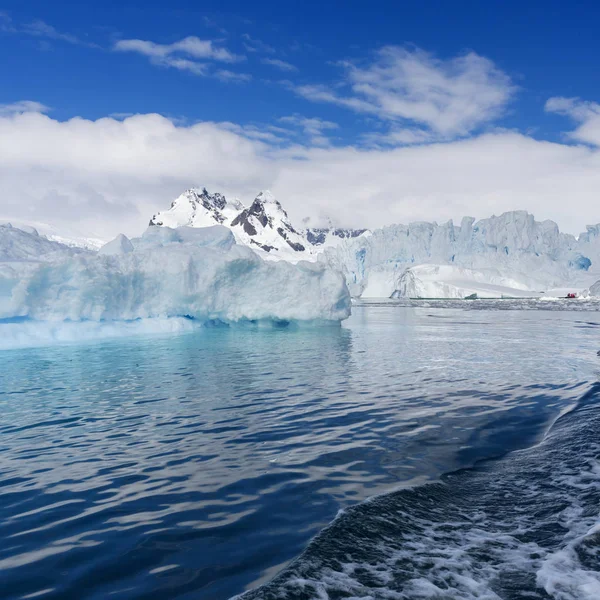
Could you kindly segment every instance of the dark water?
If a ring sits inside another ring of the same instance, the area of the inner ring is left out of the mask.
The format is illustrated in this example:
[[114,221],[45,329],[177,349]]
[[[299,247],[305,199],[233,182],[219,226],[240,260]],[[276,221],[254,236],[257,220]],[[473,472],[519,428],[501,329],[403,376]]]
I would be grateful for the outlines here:
[[268,330],[210,329],[187,335],[0,352],[0,598],[226,598],[262,584],[249,597],[264,598],[598,598],[598,534],[594,532],[600,512],[598,451],[600,315],[594,312],[470,310],[363,305],[341,329]]

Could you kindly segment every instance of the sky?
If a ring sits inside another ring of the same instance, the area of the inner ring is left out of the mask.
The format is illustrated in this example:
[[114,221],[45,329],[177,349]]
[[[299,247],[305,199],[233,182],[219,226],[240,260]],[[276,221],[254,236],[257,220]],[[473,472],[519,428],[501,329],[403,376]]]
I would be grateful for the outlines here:
[[151,217],[189,187],[206,187],[250,202],[261,189],[271,189],[298,227],[326,225],[369,228],[420,220],[443,222],[467,215],[482,218],[510,210],[528,210],[540,220],[554,219],[564,231],[576,234],[600,220],[600,43],[597,33],[600,10],[598,2],[514,1],[282,1],[105,0],[91,4],[74,0],[0,0],[0,220],[35,224],[42,230],[109,239],[118,233],[140,235]]

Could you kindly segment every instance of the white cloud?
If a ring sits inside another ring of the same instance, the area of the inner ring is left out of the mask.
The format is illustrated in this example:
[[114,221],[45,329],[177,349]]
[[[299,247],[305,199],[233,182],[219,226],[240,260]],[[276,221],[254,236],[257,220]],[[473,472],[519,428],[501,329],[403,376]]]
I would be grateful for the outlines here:
[[[183,71],[187,71],[200,76],[206,76],[210,74],[208,61],[231,63],[243,61],[245,57],[237,55],[222,47],[217,46],[210,40],[202,40],[194,36],[190,36],[171,44],[159,44],[151,41],[136,39],[125,39],[117,41],[112,48],[117,52],[134,52],[148,57],[151,63],[158,66],[173,68]],[[227,70],[216,71],[215,76],[224,81],[247,81],[251,76],[244,74],[237,74]]]
[[584,101],[578,98],[553,97],[547,101],[545,107],[546,111],[568,116],[580,124],[574,131],[569,133],[569,137],[575,140],[596,146],[600,146],[600,104],[594,102]]
[[317,146],[326,146],[330,143],[324,132],[328,130],[333,130],[339,128],[338,124],[333,122],[317,118],[308,118],[297,114],[279,118],[279,122],[301,129],[307,137],[312,145]]
[[363,135],[361,139],[368,146],[384,147],[389,146],[397,146],[429,143],[439,141],[439,137],[430,131],[416,128],[393,128],[385,133],[379,132],[371,132]]
[[26,100],[24,101],[20,101],[8,104],[0,104],[0,117],[8,116],[16,114],[29,112],[36,113],[44,113],[49,112],[50,108],[39,102]]
[[372,114],[385,121],[404,124],[403,129],[415,123],[441,137],[464,136],[483,124],[496,118],[501,114],[515,90],[510,78],[487,59],[473,52],[447,60],[441,60],[419,49],[411,50],[399,47],[387,46],[378,51],[374,61],[364,67],[347,61],[338,64],[345,70],[345,78],[341,89],[320,85],[310,85],[292,86],[293,91],[305,98],[316,102],[328,102],[359,112]]
[[60,229],[77,227],[89,236],[110,237],[121,231],[131,235],[141,233],[153,213],[168,206],[172,199],[189,186],[203,186],[251,200],[259,189],[272,188],[297,224],[307,215],[315,222],[331,216],[343,226],[374,227],[398,221],[459,219],[466,213],[480,218],[512,209],[528,209],[540,219],[553,218],[566,230],[577,234],[588,222],[599,222],[597,191],[600,187],[600,149],[539,141],[514,132],[496,132],[464,140],[400,148],[315,147],[282,149],[277,143],[278,132],[273,129],[214,123],[178,124],[156,114],[130,116],[121,120],[106,118],[93,121],[76,118],[63,122],[36,112],[13,112],[0,117],[0,219],[46,222]]
[[298,68],[290,63],[279,59],[264,58],[260,61],[264,64],[272,66],[282,71],[291,72],[298,71]]
[[202,40],[194,36],[190,36],[171,44],[160,44],[145,40],[133,39],[125,39],[117,41],[114,45],[114,50],[128,52],[136,52],[152,58],[164,58],[179,53],[185,54],[197,59],[207,59],[232,63],[243,59],[243,57],[234,54],[224,48],[216,47],[212,41],[208,40]]
[[221,81],[239,83],[251,81],[252,77],[250,74],[243,73],[239,73],[224,69],[220,69],[222,70],[217,70],[214,74],[215,77]]

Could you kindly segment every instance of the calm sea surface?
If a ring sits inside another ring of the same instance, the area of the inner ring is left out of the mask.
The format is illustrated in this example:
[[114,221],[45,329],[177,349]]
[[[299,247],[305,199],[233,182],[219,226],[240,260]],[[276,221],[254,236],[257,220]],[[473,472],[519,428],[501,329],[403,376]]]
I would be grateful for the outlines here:
[[208,328],[185,334],[0,352],[0,597],[57,599],[146,598],[225,599],[249,590],[248,598],[483,598],[600,599],[600,390],[600,313],[582,304],[579,310],[497,310],[507,304],[400,305],[384,303],[358,306],[341,328]]

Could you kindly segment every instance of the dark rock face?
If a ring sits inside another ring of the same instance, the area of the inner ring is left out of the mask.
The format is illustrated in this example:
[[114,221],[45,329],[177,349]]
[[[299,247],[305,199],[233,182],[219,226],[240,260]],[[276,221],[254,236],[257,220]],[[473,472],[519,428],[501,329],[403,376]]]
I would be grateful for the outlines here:
[[265,228],[269,223],[269,218],[265,212],[264,205],[257,197],[249,208],[243,210],[231,223],[232,226],[242,225],[246,234],[253,236],[257,234],[257,230],[256,229],[249,220],[252,216]]
[[198,195],[194,193],[196,195],[197,201],[201,203],[205,209],[211,213],[216,221],[221,224],[226,220],[220,211],[224,209],[227,203],[225,196],[218,193],[211,194],[203,187],[201,194]]
[[249,218],[249,209],[245,209],[236,217],[235,217],[231,223],[231,226],[235,226],[242,225],[243,229],[248,235],[253,236],[257,235],[257,231],[254,226],[250,223]]
[[[280,227],[277,231],[281,237],[285,240],[292,249],[300,252],[305,251],[305,247],[301,244],[296,242],[292,242],[288,237],[285,231]],[[294,231],[293,228],[292,231]]]
[[[257,195],[250,206],[246,208],[238,201],[228,202],[225,196],[219,193],[211,193],[205,188],[200,189],[189,189],[171,204],[171,210],[178,214],[177,224],[220,224],[235,230],[247,241],[249,237],[251,244],[267,252],[283,250],[289,247],[295,252],[301,253],[324,244],[332,235],[340,239],[357,237],[367,230],[363,229],[316,228],[299,231],[293,227],[286,212],[278,201],[268,192],[262,192]],[[164,213],[158,213],[153,216],[149,223],[150,226],[162,226],[170,221],[164,217]]]
[[[265,202],[260,194],[253,202],[249,208],[243,210],[231,223],[233,227],[241,225],[246,233],[251,236],[255,236],[259,234],[252,221],[257,222],[264,228],[275,229],[277,221],[274,223],[272,217],[268,215],[265,209]],[[287,214],[278,201],[274,201],[281,214],[281,224],[276,230],[280,237],[294,250],[298,252],[305,252],[305,246],[300,243],[292,241],[289,236],[290,233],[300,235],[291,225],[288,220]],[[253,242],[264,250],[269,251],[276,249],[275,247],[259,243],[253,240]]]
[[356,238],[368,230],[364,229],[320,228],[306,229],[306,237],[309,242],[310,243],[315,246],[322,245],[326,240],[327,235],[330,233],[335,236],[342,239],[351,238]]
[[[193,189],[188,190],[185,194],[192,208],[192,217],[200,204],[209,212],[216,223],[223,224],[226,220],[225,216],[221,212],[227,205],[226,197],[219,193],[211,194],[204,188],[199,192]],[[158,220],[155,214],[150,221],[149,225],[163,226],[162,222]],[[171,202],[171,209],[175,207],[176,202]]]
[[263,250],[267,252],[269,252],[272,250],[277,249],[273,246],[272,246],[265,244],[259,244],[261,243],[254,241],[256,240],[250,240],[251,243],[257,246]]

